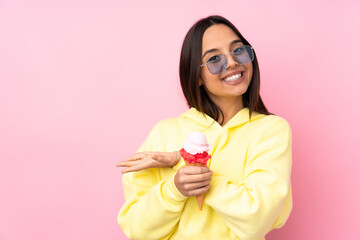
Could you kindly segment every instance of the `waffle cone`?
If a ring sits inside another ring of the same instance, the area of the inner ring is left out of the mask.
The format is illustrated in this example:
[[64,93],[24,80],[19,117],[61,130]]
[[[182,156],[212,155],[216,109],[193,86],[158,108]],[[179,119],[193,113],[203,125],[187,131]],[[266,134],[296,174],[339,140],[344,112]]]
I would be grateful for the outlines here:
[[[197,203],[200,210],[202,210],[204,199],[204,194],[202,194],[197,196],[196,197]],[[206,166],[205,164],[201,163],[189,163],[186,161],[185,160],[186,166]]]

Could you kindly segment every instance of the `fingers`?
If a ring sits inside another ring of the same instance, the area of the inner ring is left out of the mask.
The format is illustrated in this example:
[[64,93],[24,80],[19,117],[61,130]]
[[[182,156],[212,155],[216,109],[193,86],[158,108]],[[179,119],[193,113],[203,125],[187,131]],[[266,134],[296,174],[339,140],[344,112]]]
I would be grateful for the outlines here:
[[181,193],[185,196],[187,197],[192,196],[196,196],[205,193],[209,190],[210,186],[210,180],[205,181],[201,182],[193,183],[182,183],[175,180],[175,185],[180,192]]
[[136,161],[144,159],[149,156],[150,152],[138,152],[129,157],[124,159],[123,161],[117,163],[116,166],[119,167],[128,167],[133,165],[137,162]]
[[182,168],[181,168],[183,173],[187,175],[195,175],[202,174],[206,173],[211,172],[209,168],[208,167],[192,166],[186,166]]
[[124,168],[121,173],[134,172],[142,170],[153,167],[153,161],[149,159],[150,160],[143,159],[141,160],[126,162],[121,162],[119,165],[119,167],[124,167]]
[[141,157],[139,156],[135,156],[137,157],[131,156],[133,157],[130,157],[126,159],[125,159],[122,161],[117,163],[116,166],[119,167],[127,167],[131,165],[133,161],[136,161],[141,159]]
[[146,157],[149,153],[147,152],[140,152],[136,153],[129,157],[123,160],[124,161],[133,161],[141,159]]
[[188,191],[188,195],[189,194],[188,196],[196,196],[203,194],[207,192],[208,192],[208,191],[210,187],[209,183],[208,185],[204,186],[200,188],[195,189]]
[[118,167],[124,167],[124,169],[122,169],[122,173],[133,172],[134,172],[150,168],[161,167],[166,166],[160,162],[156,160],[154,160],[154,156],[161,156],[161,153],[155,152],[138,152],[120,162],[115,165]]
[[199,174],[195,174],[191,175],[185,174],[183,175],[184,177],[182,182],[184,183],[188,183],[201,182],[206,181],[210,179],[211,179],[212,174],[211,170],[210,172]]
[[127,161],[123,161],[118,163],[115,165],[118,167],[128,167],[132,165],[133,163]]
[[124,172],[137,171],[149,168],[169,167],[173,167],[179,161],[177,152],[138,152],[120,162],[115,165],[118,167],[122,167],[127,168],[122,171]]
[[189,183],[184,185],[184,189],[189,191],[192,190],[201,188],[205,187],[210,184],[211,179],[210,179],[203,181],[199,182]]
[[180,192],[185,196],[196,196],[204,193],[208,191],[209,189],[212,173],[208,167],[202,167],[186,166],[179,169],[175,176],[175,185]]
[[123,174],[129,172],[135,172],[145,169],[149,168],[150,163],[148,162],[143,162],[139,164],[135,164],[131,166],[125,168],[121,171]]
[[184,183],[199,182],[205,181],[211,178],[212,174],[212,171],[207,167],[189,166],[185,166],[179,170],[183,175],[187,175],[186,176],[184,180]]
[[123,160],[125,161],[120,162],[115,165],[118,167],[129,167],[135,165],[138,161],[139,160],[127,161]]

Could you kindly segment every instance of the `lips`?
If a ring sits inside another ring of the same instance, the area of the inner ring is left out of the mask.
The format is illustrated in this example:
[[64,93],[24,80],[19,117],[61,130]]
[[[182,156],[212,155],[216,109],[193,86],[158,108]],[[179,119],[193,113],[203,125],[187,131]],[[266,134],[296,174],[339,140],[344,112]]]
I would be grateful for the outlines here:
[[238,74],[242,73],[243,75],[244,71],[239,70],[237,71],[231,72],[231,73],[227,75],[223,78],[220,80],[223,80],[227,78],[228,77]]

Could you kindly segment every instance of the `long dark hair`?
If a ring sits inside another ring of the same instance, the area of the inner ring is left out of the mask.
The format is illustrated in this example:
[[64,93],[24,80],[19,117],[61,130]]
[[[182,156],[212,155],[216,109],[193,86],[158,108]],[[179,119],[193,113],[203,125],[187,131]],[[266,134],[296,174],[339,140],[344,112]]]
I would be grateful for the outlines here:
[[[224,120],[224,115],[222,111],[210,98],[206,92],[203,85],[199,87],[200,71],[202,48],[202,41],[205,30],[211,26],[217,24],[224,24],[233,30],[245,45],[251,45],[241,34],[235,26],[229,21],[223,17],[218,15],[214,15],[201,19],[192,26],[186,35],[182,46],[179,67],[179,72],[182,90],[187,101],[189,108],[194,107],[199,111],[208,115],[218,122],[221,114],[222,118],[222,124]],[[253,111],[268,115],[273,113],[268,112],[260,96],[260,73],[257,58],[254,50],[253,73],[249,87],[242,97],[244,106],[249,108],[249,115],[250,119]]]

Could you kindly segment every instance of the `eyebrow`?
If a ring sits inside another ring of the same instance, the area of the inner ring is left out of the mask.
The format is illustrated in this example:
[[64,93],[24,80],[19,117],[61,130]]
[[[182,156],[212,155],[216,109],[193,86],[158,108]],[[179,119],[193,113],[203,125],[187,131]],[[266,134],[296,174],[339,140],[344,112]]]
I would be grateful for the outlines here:
[[[206,51],[205,52],[203,56],[204,59],[205,55],[211,52],[218,50],[219,49],[213,48],[215,49],[211,49]],[[236,44],[234,43],[243,42],[239,39],[235,39],[237,40],[233,40],[230,44],[230,46]]]

